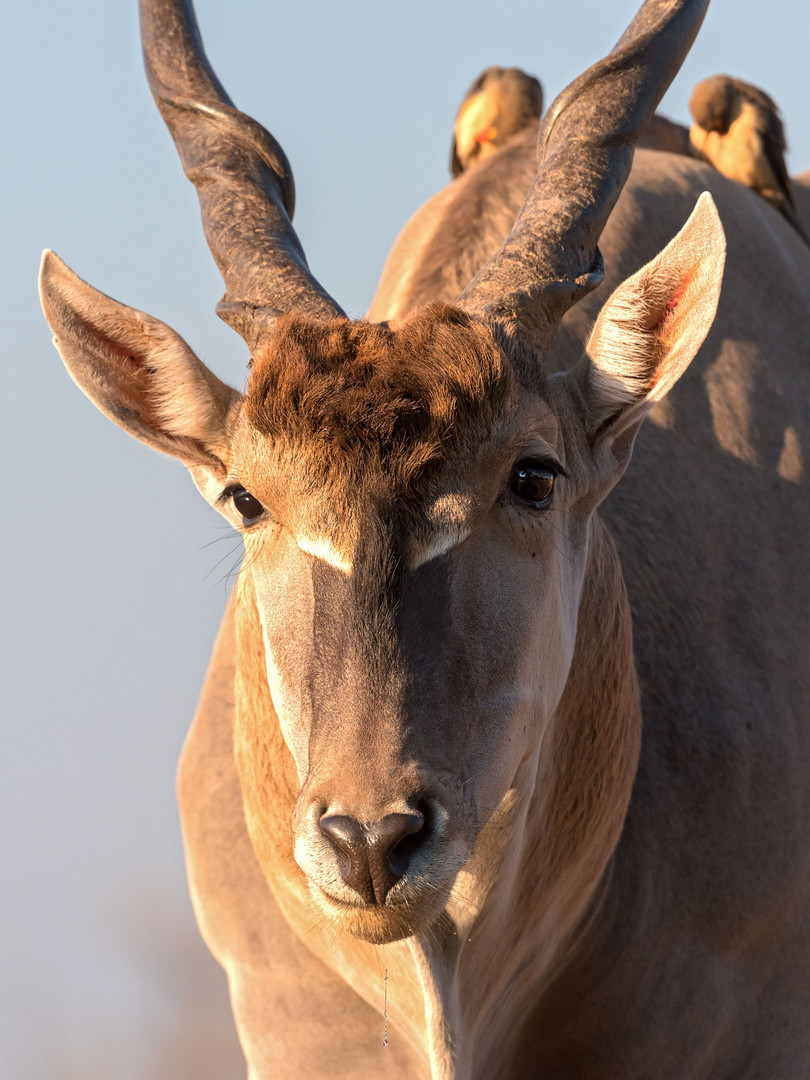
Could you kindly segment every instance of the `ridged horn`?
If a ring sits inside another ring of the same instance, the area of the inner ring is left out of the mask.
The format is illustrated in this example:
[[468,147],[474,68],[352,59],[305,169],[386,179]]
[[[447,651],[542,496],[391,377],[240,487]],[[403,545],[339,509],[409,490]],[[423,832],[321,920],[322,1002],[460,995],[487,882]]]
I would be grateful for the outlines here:
[[547,349],[562,316],[576,302],[598,285],[604,275],[604,265],[597,242],[630,172],[637,139],[681,65],[704,18],[710,0],[647,0],[610,54],[576,79],[558,96],[544,117],[538,140],[538,173],[508,239],[459,296],[459,306],[484,318],[516,323],[539,352]]
[[226,285],[225,295],[217,306],[217,313],[254,348],[271,322],[282,312],[295,310],[317,318],[331,318],[344,313],[311,274],[299,240],[291,224],[295,200],[292,170],[281,146],[260,124],[236,109],[207,61],[191,0],[140,0],[140,19],[144,60],[151,91],[176,145],[185,171],[198,193],[205,237]]

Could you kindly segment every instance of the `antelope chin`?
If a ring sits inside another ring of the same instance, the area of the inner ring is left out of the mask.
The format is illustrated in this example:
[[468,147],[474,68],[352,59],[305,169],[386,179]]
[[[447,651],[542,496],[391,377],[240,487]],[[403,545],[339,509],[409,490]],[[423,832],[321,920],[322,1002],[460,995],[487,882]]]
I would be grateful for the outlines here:
[[379,945],[405,939],[415,934],[422,933],[435,923],[445,909],[450,893],[451,881],[407,900],[387,902],[381,905],[365,903],[359,898],[356,904],[336,899],[317,886],[310,884],[310,892],[318,906],[329,918],[332,925],[362,940]]

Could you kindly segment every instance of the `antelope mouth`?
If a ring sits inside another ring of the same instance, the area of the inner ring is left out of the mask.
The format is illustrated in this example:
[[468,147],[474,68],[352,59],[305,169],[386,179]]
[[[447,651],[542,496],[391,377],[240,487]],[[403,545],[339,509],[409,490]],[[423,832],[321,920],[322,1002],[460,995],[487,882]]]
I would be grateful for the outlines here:
[[384,944],[404,939],[427,930],[437,921],[446,907],[452,887],[452,879],[439,885],[412,886],[405,897],[388,896],[384,903],[368,902],[359,897],[351,901],[336,897],[310,881],[310,892],[318,906],[335,927],[371,944]]
[[312,902],[334,928],[371,943],[380,944],[399,940],[427,931],[445,912],[457,874],[472,853],[472,838],[447,809],[444,801],[432,796],[390,797],[382,812],[347,812],[341,802],[307,798],[300,799],[293,817],[293,856],[306,881]]

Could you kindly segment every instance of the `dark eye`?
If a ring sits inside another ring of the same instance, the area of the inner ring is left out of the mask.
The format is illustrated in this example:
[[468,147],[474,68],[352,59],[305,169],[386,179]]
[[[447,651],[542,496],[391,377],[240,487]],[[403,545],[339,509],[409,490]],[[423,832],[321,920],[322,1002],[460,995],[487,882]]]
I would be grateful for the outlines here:
[[243,488],[239,488],[233,491],[232,496],[233,503],[236,509],[241,515],[243,520],[243,524],[247,525],[251,524],[261,516],[264,512],[264,507],[253,495]]
[[515,496],[537,508],[547,507],[551,501],[555,477],[555,472],[542,462],[527,460],[519,461],[514,467],[510,479],[510,490]]

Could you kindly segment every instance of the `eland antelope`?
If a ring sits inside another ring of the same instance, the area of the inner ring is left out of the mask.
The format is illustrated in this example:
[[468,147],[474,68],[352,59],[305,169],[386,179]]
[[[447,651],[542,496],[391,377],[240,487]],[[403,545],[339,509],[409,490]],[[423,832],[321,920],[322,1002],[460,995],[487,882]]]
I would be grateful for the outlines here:
[[[151,87],[200,198],[206,235],[227,287],[218,311],[251,347],[251,372],[244,396],[220,382],[168,326],[93,289],[47,252],[40,277],[44,310],[70,375],[105,414],[142,441],[185,462],[204,497],[243,534],[247,559],[224,620],[180,769],[179,790],[191,889],[203,936],[228,973],[234,1012],[252,1080],[310,1077],[468,1080],[800,1078],[810,1057],[810,786],[808,782],[810,523],[803,458],[810,417],[806,330],[810,316],[810,254],[783,218],[699,161],[632,150],[695,36],[709,0],[647,0],[613,51],[562,92],[541,127],[536,172],[514,226],[509,147],[452,183],[411,225],[394,251],[369,320],[351,322],[311,274],[294,231],[292,173],[276,140],[233,106],[207,62],[188,0],[141,0],[142,32]],[[712,196],[730,225],[726,278],[716,318],[726,243]],[[382,1046],[384,986],[390,991],[389,1046]]]

